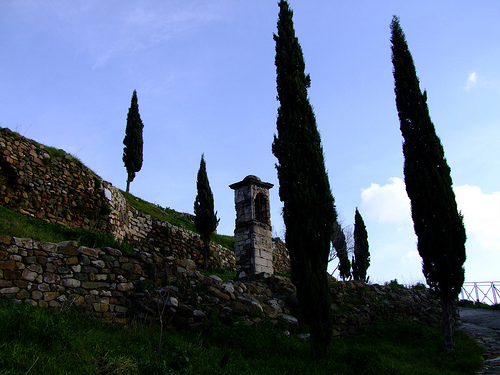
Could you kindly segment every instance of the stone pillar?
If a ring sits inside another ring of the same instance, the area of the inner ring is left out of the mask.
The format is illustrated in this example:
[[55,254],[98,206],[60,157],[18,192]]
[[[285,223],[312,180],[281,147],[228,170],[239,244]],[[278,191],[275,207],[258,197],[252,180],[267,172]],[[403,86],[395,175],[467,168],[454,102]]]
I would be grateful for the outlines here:
[[272,240],[270,214],[269,189],[273,187],[273,184],[262,182],[257,176],[249,175],[239,182],[230,185],[231,189],[235,190],[236,223],[234,232],[235,238],[235,254],[236,260],[237,278],[264,273],[269,274],[273,274],[273,263]]

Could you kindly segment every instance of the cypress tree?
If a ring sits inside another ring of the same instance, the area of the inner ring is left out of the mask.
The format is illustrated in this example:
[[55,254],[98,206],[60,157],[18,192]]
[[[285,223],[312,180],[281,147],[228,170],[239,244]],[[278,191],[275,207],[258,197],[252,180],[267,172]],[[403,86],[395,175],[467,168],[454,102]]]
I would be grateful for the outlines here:
[[124,146],[123,157],[122,159],[127,171],[127,179],[126,192],[129,192],[130,183],[135,179],[135,173],[141,171],[143,160],[143,124],[139,113],[137,93],[134,89],[131,101],[131,105],[128,112],[126,129],[125,133],[125,137],[123,141]]
[[313,359],[325,358],[331,335],[331,319],[327,273],[327,268],[331,237],[336,216],[336,212],[324,163],[323,151],[315,117],[307,95],[307,89],[310,84],[310,77],[304,73],[305,67],[301,47],[295,34],[292,18],[293,13],[286,1],[282,0],[279,3],[279,18],[277,24],[278,33],[274,35],[276,46],[277,97],[280,103],[277,119],[277,133],[274,137],[272,150],[278,161],[277,167],[280,199],[283,203],[283,217],[286,228],[285,240],[290,254],[292,282],[296,285],[300,312],[299,319],[310,326],[311,354]]
[[404,170],[406,189],[411,204],[414,229],[418,239],[418,250],[422,260],[423,273],[430,288],[439,294],[443,313],[444,343],[446,352],[454,348],[454,336],[451,321],[451,306],[457,299],[464,281],[464,264],[466,257],[465,247],[466,235],[462,216],[457,208],[455,196],[452,187],[451,170],[446,161],[443,147],[429,115],[426,91],[421,92],[412,56],[409,50],[404,33],[400,25],[398,17],[394,16],[391,25],[392,56],[396,103],[403,138]]
[[335,249],[339,263],[338,268],[340,277],[344,280],[351,278],[351,263],[348,256],[347,250],[347,246],[346,237],[340,225],[337,220],[334,223],[332,239],[332,245]]
[[364,222],[362,217],[357,208],[356,209],[355,213],[354,236],[354,255],[352,263],[353,275],[354,280],[365,282],[368,282],[367,275],[367,270],[370,264],[370,257],[368,240],[368,236]]
[[214,213],[214,198],[210,187],[206,169],[206,164],[202,153],[199,170],[197,176],[197,195],[194,202],[195,224],[197,230],[200,234],[202,238],[204,251],[204,270],[207,271],[208,267],[210,251],[210,236],[217,228],[219,221],[217,218],[217,212]]

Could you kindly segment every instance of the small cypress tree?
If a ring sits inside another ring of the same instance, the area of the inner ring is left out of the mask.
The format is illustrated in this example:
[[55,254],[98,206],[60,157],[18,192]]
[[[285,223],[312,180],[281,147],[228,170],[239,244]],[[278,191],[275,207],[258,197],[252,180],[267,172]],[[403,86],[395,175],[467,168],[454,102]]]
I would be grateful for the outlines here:
[[141,171],[143,160],[143,124],[139,113],[137,93],[134,89],[131,101],[131,105],[128,112],[126,129],[125,133],[125,137],[123,141],[124,146],[123,157],[122,159],[127,171],[127,179],[126,192],[129,192],[130,183],[135,179],[135,173]]
[[333,224],[336,219],[336,212],[324,163],[323,151],[315,117],[307,95],[307,89],[310,84],[310,77],[304,73],[305,67],[301,47],[295,34],[292,18],[293,13],[286,1],[279,1],[278,35],[274,35],[276,46],[275,66],[276,64],[278,99],[280,103],[277,120],[277,136],[275,135],[272,150],[279,163],[276,167],[278,174],[280,199],[283,203],[283,217],[286,228],[285,239],[290,256],[292,281],[296,286],[300,312],[299,319],[310,326],[311,357],[316,360],[325,357],[331,336],[331,319],[327,273],[327,268]]
[[351,263],[348,256],[347,247],[346,237],[340,225],[337,220],[334,222],[334,226],[332,238],[332,245],[335,249],[339,263],[338,268],[340,277],[344,280],[351,278]]
[[364,222],[362,217],[357,208],[356,209],[355,213],[354,236],[354,255],[352,263],[353,275],[354,280],[365,282],[369,281],[368,280],[367,275],[367,270],[370,264],[370,257],[368,240],[368,236]]
[[392,56],[396,103],[403,138],[404,168],[406,190],[411,203],[413,226],[418,239],[418,250],[422,260],[423,273],[429,285],[440,297],[443,315],[444,345],[446,351],[452,350],[454,346],[453,328],[451,323],[452,305],[457,299],[463,285],[465,272],[463,267],[466,257],[465,247],[466,235],[462,216],[457,208],[455,196],[452,187],[451,170],[446,161],[443,147],[429,115],[426,92],[421,92],[412,56],[409,50],[404,33],[400,25],[398,17],[394,16],[391,25]]
[[199,170],[197,176],[197,195],[194,202],[195,224],[197,230],[200,234],[202,238],[204,250],[204,271],[208,270],[210,250],[210,236],[217,228],[219,221],[217,214],[214,210],[214,198],[210,187],[206,169],[206,164],[204,159],[204,155],[202,155]]

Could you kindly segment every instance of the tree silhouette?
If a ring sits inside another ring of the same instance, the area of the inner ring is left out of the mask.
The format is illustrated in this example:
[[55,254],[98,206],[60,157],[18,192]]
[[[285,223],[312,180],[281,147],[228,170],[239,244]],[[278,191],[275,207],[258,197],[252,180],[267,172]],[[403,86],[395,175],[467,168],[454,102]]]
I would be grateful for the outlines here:
[[332,245],[335,250],[339,263],[338,268],[340,277],[344,280],[351,278],[351,263],[348,256],[347,245],[346,237],[342,228],[337,219],[334,223],[332,238]]
[[370,257],[368,240],[368,236],[364,222],[362,217],[357,208],[356,207],[355,213],[354,236],[354,255],[352,263],[352,272],[354,280],[365,282],[369,281],[368,280],[366,274],[367,274],[367,270],[370,264]]
[[127,171],[127,179],[126,192],[129,192],[130,183],[135,179],[135,173],[141,171],[143,160],[143,124],[139,113],[137,93],[134,89],[131,101],[131,105],[128,112],[126,129],[123,144],[125,145],[122,159]]
[[440,297],[443,314],[444,344],[446,352],[454,348],[454,338],[451,320],[451,306],[457,299],[464,281],[464,264],[466,257],[465,247],[466,235],[462,217],[457,208],[455,196],[452,187],[451,171],[445,158],[443,147],[429,115],[426,92],[421,92],[412,56],[410,52],[398,17],[394,16],[391,25],[392,56],[396,101],[401,130],[403,138],[404,170],[406,189],[411,204],[414,229],[418,239],[418,250],[423,262],[423,272],[428,284]]
[[209,266],[210,244],[210,236],[217,228],[219,221],[217,218],[217,214],[214,210],[214,198],[210,187],[206,169],[206,164],[204,159],[204,155],[202,155],[199,170],[197,176],[197,195],[194,202],[195,224],[197,230],[200,234],[202,238],[204,250],[204,270],[207,271]]
[[336,216],[336,212],[327,174],[325,170],[322,145],[314,114],[307,95],[307,89],[310,84],[310,77],[304,73],[305,67],[301,47],[296,37],[292,19],[293,13],[286,1],[280,0],[279,5],[278,33],[274,35],[276,54],[275,61],[277,76],[277,88],[280,105],[278,109],[277,126],[278,136],[275,135],[272,150],[278,161],[277,167],[280,199],[283,203],[283,217],[286,228],[285,239],[290,256],[292,281],[296,285],[300,312],[300,320],[308,324],[310,329],[311,355],[314,360],[325,357],[331,336],[331,324],[327,268],[331,237]]

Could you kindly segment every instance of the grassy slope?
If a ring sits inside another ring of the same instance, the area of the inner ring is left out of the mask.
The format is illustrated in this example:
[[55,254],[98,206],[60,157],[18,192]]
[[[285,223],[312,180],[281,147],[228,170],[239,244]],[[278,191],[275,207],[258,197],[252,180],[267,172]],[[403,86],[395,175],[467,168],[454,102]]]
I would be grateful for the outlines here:
[[0,235],[5,235],[42,241],[56,243],[67,240],[76,240],[79,245],[95,248],[108,247],[119,249],[126,253],[132,253],[132,248],[129,244],[116,241],[111,235],[105,235],[93,231],[80,228],[68,228],[58,224],[50,223],[40,219],[30,218],[19,213],[10,210],[0,205]]
[[[193,232],[197,233],[194,223],[187,216],[167,207],[163,209],[161,206],[150,203],[123,191],[121,191],[130,205],[142,213],[148,214],[153,217],[166,221],[173,225],[182,227]],[[213,234],[210,239],[216,243],[231,250],[234,250],[234,237],[225,235]]]
[[289,337],[281,332],[285,327],[252,328],[244,325],[222,326],[212,318],[210,327],[198,332],[180,331],[161,332],[158,327],[137,327],[123,328],[104,325],[87,316],[82,316],[75,313],[34,308],[26,304],[16,304],[0,298],[0,374],[7,374],[174,374],[336,374],[357,375],[370,374],[447,375],[472,374],[481,367],[480,355],[482,350],[475,342],[461,335],[457,334],[457,349],[448,355],[442,352],[442,340],[440,332],[421,324],[411,323],[406,324],[384,323],[369,328],[354,338],[332,340],[329,358],[314,364],[309,359],[309,343],[294,336]]

